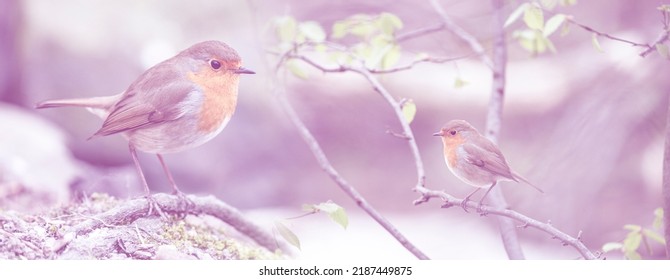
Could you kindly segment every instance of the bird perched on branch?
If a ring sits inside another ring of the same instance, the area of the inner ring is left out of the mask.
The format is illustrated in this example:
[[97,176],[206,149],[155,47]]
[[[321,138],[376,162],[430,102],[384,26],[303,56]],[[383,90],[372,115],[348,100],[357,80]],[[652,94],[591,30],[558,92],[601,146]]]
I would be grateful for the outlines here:
[[531,186],[542,193],[541,189],[534,185],[517,173],[511,170],[506,161],[498,146],[482,135],[471,125],[467,122],[463,120],[451,120],[438,132],[434,133],[433,136],[440,136],[442,140],[444,149],[444,159],[450,171],[459,179],[468,184],[477,188],[464,198],[460,206],[467,212],[466,205],[472,195],[483,188],[487,188],[486,192],[479,202],[479,209],[487,195],[499,181],[513,181],[517,182],[521,181]]
[[184,195],[177,186],[161,154],[178,152],[198,146],[212,139],[226,126],[235,110],[237,101],[240,74],[254,74],[254,72],[242,67],[241,59],[236,51],[225,43],[218,41],[204,41],[196,44],[145,71],[124,92],[112,96],[44,101],[36,104],[36,108],[68,107],[84,107],[104,120],[102,127],[89,138],[120,134],[128,140],[130,153],[145,190],[146,196],[150,203],[149,215],[155,206],[160,213],[160,208],[150,195],[150,191],[138,160],[136,150],[156,154],[172,186],[174,193],[185,199]]

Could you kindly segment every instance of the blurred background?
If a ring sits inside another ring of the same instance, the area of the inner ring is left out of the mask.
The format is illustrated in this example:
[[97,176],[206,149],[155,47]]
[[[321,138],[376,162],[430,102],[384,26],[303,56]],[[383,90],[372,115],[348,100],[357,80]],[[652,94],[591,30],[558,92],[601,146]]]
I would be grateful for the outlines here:
[[[237,112],[221,134],[201,147],[165,157],[179,186],[188,193],[217,196],[270,228],[273,221],[299,215],[302,204],[331,200],[347,208],[351,222],[346,231],[320,214],[290,221],[290,226],[302,240],[302,258],[367,258],[400,259],[413,257],[356,206],[320,169],[311,153],[279,106],[272,91],[276,58],[265,51],[278,42],[272,27],[274,18],[287,15],[320,23],[329,32],[333,22],[358,13],[396,13],[404,23],[401,33],[436,24],[442,20],[427,1],[259,1],[178,1],[0,0],[0,208],[39,212],[95,192],[106,192],[125,199],[143,194],[124,139],[118,135],[87,140],[103,122],[79,107],[35,111],[33,104],[46,99],[111,95],[124,91],[144,70],[197,42],[207,40],[222,40],[238,50],[245,66],[258,74],[242,77]],[[623,224],[651,225],[654,209],[661,206],[663,138],[670,85],[668,61],[655,53],[643,59],[637,54],[643,49],[601,38],[602,54],[592,47],[591,34],[573,27],[566,36],[551,38],[559,52],[532,56],[508,35],[509,60],[503,124],[499,144],[512,167],[547,192],[544,196],[521,184],[501,184],[511,208],[540,221],[547,221],[572,236],[583,230],[582,239],[594,252],[608,241],[621,241],[626,235]],[[385,132],[401,130],[391,109],[363,78],[350,74],[323,74],[310,68],[308,80],[289,78],[286,92],[299,114],[317,138],[337,170],[412,241],[434,259],[505,259],[494,220],[454,208],[443,210],[436,201],[416,207],[411,202],[418,197],[411,190],[416,181],[413,160],[405,142]],[[450,119],[465,119],[482,131],[484,127],[492,74],[476,57],[443,64],[422,64],[409,71],[385,75],[380,79],[395,98],[412,98],[419,109],[412,125],[426,169],[428,187],[462,197],[473,190],[449,173],[442,156],[441,142],[431,135]],[[580,1],[574,6],[557,8],[559,12],[573,15],[577,21],[606,33],[641,43],[652,42],[662,29],[660,13],[656,9],[663,1],[597,1]],[[448,15],[490,50],[494,11],[489,1],[440,0]],[[404,59],[423,52],[438,57],[455,57],[473,54],[466,44],[446,30],[401,43]],[[528,259],[578,258],[577,252],[535,229],[519,230]],[[153,192],[167,192],[171,190],[154,155],[140,154],[140,160]],[[505,14],[511,13],[523,1],[506,1]],[[453,87],[457,76],[468,83],[461,88]],[[645,258],[664,257],[658,248]],[[607,258],[621,258],[620,254],[610,253]]]

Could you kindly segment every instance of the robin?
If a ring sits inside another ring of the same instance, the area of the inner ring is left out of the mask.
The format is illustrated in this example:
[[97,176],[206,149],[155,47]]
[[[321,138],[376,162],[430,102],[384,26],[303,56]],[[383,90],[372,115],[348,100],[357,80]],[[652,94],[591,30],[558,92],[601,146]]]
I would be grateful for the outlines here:
[[215,137],[228,123],[236,108],[240,74],[256,74],[241,66],[241,59],[236,51],[225,43],[217,41],[204,41],[196,44],[145,71],[122,93],[112,96],[44,101],[37,104],[36,109],[69,106],[84,107],[104,120],[102,127],[89,138],[120,134],[128,140],[130,153],[145,190],[146,197],[150,204],[149,213],[158,204],[151,198],[149,188],[138,160],[136,150],[156,154],[173,188],[173,193],[185,199],[184,195],[177,186],[161,154],[175,153],[201,145]]
[[479,202],[479,208],[481,208],[482,203],[487,194],[491,191],[498,181],[507,181],[524,182],[543,193],[543,191],[515,172],[511,170],[506,161],[498,146],[482,135],[471,125],[467,122],[463,120],[451,120],[440,131],[433,134],[433,136],[441,136],[444,148],[444,159],[450,171],[458,178],[468,184],[478,188],[469,194],[461,203],[461,206],[467,213],[466,204],[470,197],[482,188],[488,188],[486,192]]

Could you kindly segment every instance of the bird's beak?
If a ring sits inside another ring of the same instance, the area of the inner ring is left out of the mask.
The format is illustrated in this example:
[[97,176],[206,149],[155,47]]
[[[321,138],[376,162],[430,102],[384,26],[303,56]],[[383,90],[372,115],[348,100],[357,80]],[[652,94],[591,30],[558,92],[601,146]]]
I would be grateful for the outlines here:
[[442,132],[436,132],[431,135],[435,136],[443,136]]
[[251,70],[247,69],[243,67],[239,67],[238,69],[234,70],[234,73],[239,74],[255,74],[255,72]]

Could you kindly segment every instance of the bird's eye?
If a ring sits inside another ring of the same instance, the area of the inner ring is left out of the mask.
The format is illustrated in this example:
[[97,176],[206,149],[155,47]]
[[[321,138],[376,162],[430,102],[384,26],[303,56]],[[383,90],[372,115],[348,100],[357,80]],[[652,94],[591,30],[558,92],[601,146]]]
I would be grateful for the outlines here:
[[221,67],[221,63],[217,60],[213,60],[215,59],[211,60],[210,61],[210,65],[213,69],[217,70]]
[[457,132],[454,130],[452,130],[448,132],[452,135],[455,135]]

